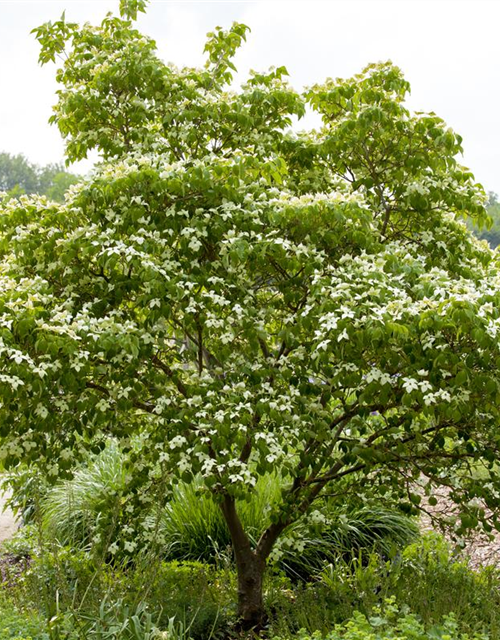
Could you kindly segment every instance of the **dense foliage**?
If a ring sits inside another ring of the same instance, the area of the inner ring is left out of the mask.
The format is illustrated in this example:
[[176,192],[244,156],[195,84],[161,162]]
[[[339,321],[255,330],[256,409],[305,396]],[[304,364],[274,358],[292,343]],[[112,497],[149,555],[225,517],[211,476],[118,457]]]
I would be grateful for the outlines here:
[[[0,456],[8,468],[21,460],[41,465],[50,478],[67,473],[81,453],[114,435],[130,453],[120,507],[124,521],[153,501],[167,500],[172,484],[202,476],[204,487],[219,504],[231,536],[239,579],[239,612],[247,625],[263,623],[262,581],[267,560],[282,532],[307,513],[326,490],[333,504],[353,495],[413,511],[435,485],[445,484],[458,506],[456,532],[481,524],[488,530],[498,526],[499,479],[499,274],[496,257],[467,231],[462,216],[484,223],[486,195],[456,158],[462,142],[435,114],[412,113],[403,105],[410,86],[392,63],[373,64],[351,79],[328,80],[300,95],[287,84],[284,66],[251,76],[238,92],[229,90],[235,53],[248,29],[238,25],[209,34],[204,69],[177,69],[157,59],[154,42],[134,29],[132,19],[144,2],[121,2],[122,17],[107,16],[100,26],[49,23],[36,30],[44,63],[67,51],[57,77],[62,86],[53,119],[65,138],[69,161],[97,148],[104,159],[91,178],[72,189],[63,205],[40,199],[3,200],[0,211],[0,384]],[[252,541],[240,518],[236,502],[249,500],[259,479],[278,468],[285,484],[258,541]],[[309,107],[322,114],[321,130],[293,135],[289,124]],[[133,553],[141,536],[151,539],[152,530],[128,527],[109,546]],[[141,446],[131,445],[135,433]]]

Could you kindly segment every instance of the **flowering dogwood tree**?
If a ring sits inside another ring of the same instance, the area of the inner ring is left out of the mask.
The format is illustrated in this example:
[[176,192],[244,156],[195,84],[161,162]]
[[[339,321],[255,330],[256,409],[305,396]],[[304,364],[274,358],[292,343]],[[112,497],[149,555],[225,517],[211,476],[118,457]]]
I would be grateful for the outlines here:
[[[414,487],[420,482],[432,502],[433,486],[446,485],[459,508],[458,530],[479,524],[488,530],[499,524],[494,511],[500,504],[499,449],[500,281],[496,255],[470,234],[460,219],[466,215],[485,222],[484,192],[456,159],[462,141],[434,114],[410,113],[403,103],[410,86],[391,63],[372,65],[350,80],[329,80],[301,95],[289,88],[284,67],[252,75],[239,91],[229,90],[234,55],[248,31],[242,24],[208,34],[206,67],[178,69],[157,59],[154,42],[134,29],[133,21],[144,2],[121,2],[121,17],[107,16],[99,27],[58,22],[37,28],[42,63],[64,57],[57,76],[61,86],[53,118],[66,140],[68,160],[78,160],[96,148],[103,158],[90,178],[71,188],[63,205],[40,198],[4,199],[0,209],[0,456],[6,465],[37,462],[54,478],[70,469],[80,452],[108,434],[120,439],[125,447],[140,432],[142,447],[130,448],[131,486],[124,508],[134,496],[146,501],[158,478],[202,478],[221,508],[231,535],[238,574],[239,614],[247,626],[261,623],[263,616],[262,577],[275,543],[289,525],[307,514],[326,489],[332,497],[364,493],[411,507],[421,500]],[[253,545],[241,522],[235,500],[250,499],[258,477],[278,470],[285,484],[261,538]],[[322,115],[321,130],[294,134],[289,124],[309,106]]]

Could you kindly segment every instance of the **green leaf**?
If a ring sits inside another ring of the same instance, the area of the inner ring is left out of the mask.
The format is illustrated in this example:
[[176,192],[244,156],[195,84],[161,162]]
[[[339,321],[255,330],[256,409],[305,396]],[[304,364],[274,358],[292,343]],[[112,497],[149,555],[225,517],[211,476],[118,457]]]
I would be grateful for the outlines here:
[[123,17],[134,21],[137,20],[138,12],[145,13],[148,2],[148,0],[120,0],[120,15]]

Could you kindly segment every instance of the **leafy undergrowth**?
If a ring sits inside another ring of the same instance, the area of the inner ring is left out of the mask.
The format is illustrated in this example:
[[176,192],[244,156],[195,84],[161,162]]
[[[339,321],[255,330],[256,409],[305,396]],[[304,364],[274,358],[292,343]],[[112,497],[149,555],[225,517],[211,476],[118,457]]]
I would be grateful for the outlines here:
[[[496,639],[500,637],[500,581],[498,573],[492,569],[475,572],[456,559],[443,539],[430,534],[386,561],[375,553],[326,565],[312,580],[296,582],[282,572],[270,571],[266,577],[265,598],[270,621],[266,637],[278,640],[461,640]],[[222,569],[200,562],[168,562],[138,556],[135,564],[112,565],[100,562],[84,551],[53,545],[50,549],[38,550],[23,572],[3,585],[4,599],[0,601],[2,632],[1,638],[26,638],[45,640],[50,625],[50,639],[70,640],[217,640],[242,637],[234,634],[236,585],[234,572],[228,567]],[[30,537],[26,533],[20,541],[13,540],[7,545],[11,552],[25,553]],[[49,627],[42,620],[50,621]]]
[[0,640],[9,640],[13,639],[22,640],[49,640],[49,636],[46,630],[46,625],[41,615],[32,609],[22,611],[0,593]]
[[[460,632],[459,625],[453,615],[446,616],[442,622],[426,628],[421,621],[414,614],[402,611],[394,602],[394,598],[384,602],[384,608],[376,607],[370,617],[355,611],[352,618],[343,624],[337,625],[330,632],[323,634],[317,630],[311,634],[303,629],[295,636],[295,640],[486,640],[487,636],[483,634],[475,634],[471,635]],[[289,637],[276,637],[272,640],[289,640]]]

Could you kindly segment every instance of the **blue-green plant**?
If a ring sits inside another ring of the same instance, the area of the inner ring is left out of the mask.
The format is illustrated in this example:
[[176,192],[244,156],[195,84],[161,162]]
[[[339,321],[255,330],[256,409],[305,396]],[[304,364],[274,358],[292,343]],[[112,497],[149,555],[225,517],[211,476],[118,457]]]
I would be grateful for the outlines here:
[[134,607],[132,607],[121,599],[110,601],[105,596],[99,607],[98,614],[94,616],[83,615],[78,618],[78,623],[74,625],[78,630],[79,637],[83,640],[152,640],[159,637],[158,619],[147,610],[147,606],[143,602]]

